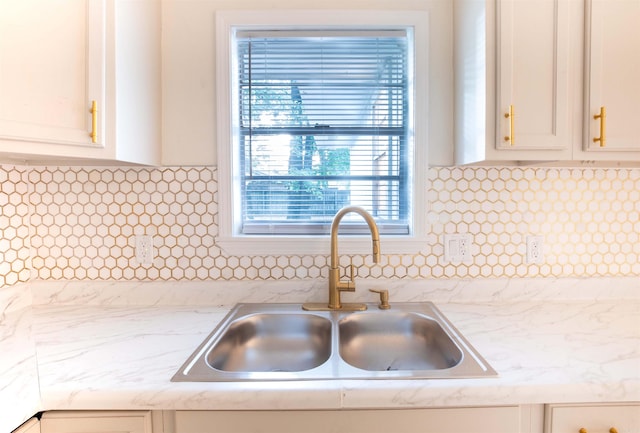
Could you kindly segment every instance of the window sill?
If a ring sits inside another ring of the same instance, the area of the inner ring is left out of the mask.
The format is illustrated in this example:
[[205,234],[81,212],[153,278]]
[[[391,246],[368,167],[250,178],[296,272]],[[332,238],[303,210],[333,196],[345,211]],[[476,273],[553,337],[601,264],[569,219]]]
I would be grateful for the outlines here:
[[[307,236],[285,237],[270,237],[246,236],[244,237],[220,237],[216,239],[216,245],[222,249],[225,254],[232,256],[268,256],[291,255],[330,255],[330,238],[326,236],[311,237]],[[426,238],[411,237],[407,236],[399,237],[388,237],[382,236],[380,243],[381,254],[417,254],[427,246]],[[353,236],[341,235],[339,239],[339,254],[371,254],[371,239],[367,236]]]

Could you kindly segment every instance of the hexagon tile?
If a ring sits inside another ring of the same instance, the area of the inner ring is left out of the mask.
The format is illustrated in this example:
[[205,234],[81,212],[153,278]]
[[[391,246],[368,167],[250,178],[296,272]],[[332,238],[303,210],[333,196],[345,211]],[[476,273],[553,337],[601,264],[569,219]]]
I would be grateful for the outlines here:
[[[214,242],[217,232],[217,170],[208,167],[156,168],[0,167],[0,256],[0,286],[28,280],[30,268],[37,279],[133,280],[242,280],[327,278],[327,256],[271,256],[241,257],[225,256]],[[384,255],[382,266],[373,265],[367,256],[354,256],[358,277],[421,278],[438,278],[566,276],[621,276],[640,275],[640,169],[606,169],[453,167],[429,169],[428,207],[425,211],[429,235],[422,252],[415,255]],[[443,236],[448,233],[469,233],[472,237],[472,260],[467,263],[446,262],[443,257]],[[135,257],[135,234],[153,234],[156,257],[151,265],[139,265]],[[533,264],[526,261],[526,235],[543,235],[543,263]]]
[[[431,187],[428,192],[430,207],[428,214],[432,233],[440,238],[446,233],[470,233],[473,237],[473,263],[453,265],[440,260],[431,269],[431,276],[484,277],[582,276],[605,276],[640,275],[640,169],[484,168],[446,168],[430,170]],[[542,235],[544,240],[543,262],[539,264],[526,263],[526,235]],[[431,251],[438,257],[442,257],[442,248],[438,245]]]
[[0,166],[0,287],[13,285],[20,282],[28,281],[30,277],[29,218],[28,193],[27,171],[18,167],[6,166]]
[[[214,218],[216,212],[214,171],[209,168],[135,169],[33,168],[28,176],[35,188],[30,200],[33,207],[32,224],[36,229],[32,239],[33,267],[41,279],[137,280],[156,279],[170,280],[219,278],[227,262],[216,267],[216,258],[221,255],[214,245],[216,230]],[[140,265],[135,258],[135,237],[139,234],[153,235],[157,255],[152,265]]]

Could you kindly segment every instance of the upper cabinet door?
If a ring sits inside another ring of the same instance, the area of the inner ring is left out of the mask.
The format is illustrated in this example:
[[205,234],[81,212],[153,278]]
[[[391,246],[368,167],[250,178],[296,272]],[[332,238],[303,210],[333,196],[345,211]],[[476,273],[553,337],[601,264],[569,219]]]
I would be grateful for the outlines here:
[[0,14],[0,159],[12,158],[37,162],[62,161],[72,158],[88,163],[110,161],[155,165],[160,164],[160,110],[161,105],[160,66],[160,1],[98,0],[2,0]]
[[[586,28],[585,97],[585,125],[584,149],[594,159],[628,159],[640,160],[640,0],[591,0],[586,3]],[[604,118],[600,117],[601,108],[604,112]]]
[[[60,145],[60,155],[78,156],[77,146],[98,148],[104,146],[104,136],[101,129],[104,123],[105,78],[104,74],[105,42],[105,24],[104,1],[57,0],[53,2],[37,0],[7,0],[2,2],[2,11],[0,15],[0,152],[52,154],[51,149],[43,146]],[[97,109],[95,121],[91,111],[93,100]],[[91,134],[95,126],[97,134],[94,138]]]
[[497,40],[496,139],[495,148],[507,155],[499,159],[570,159],[572,145],[570,107],[571,99],[569,81],[569,14],[567,0],[498,0],[497,5]]

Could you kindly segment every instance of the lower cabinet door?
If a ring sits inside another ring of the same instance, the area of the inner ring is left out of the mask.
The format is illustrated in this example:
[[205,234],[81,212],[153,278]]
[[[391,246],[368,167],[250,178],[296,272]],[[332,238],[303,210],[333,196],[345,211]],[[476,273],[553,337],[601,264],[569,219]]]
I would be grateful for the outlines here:
[[35,416],[24,423],[19,427],[12,432],[13,433],[39,433],[41,432],[40,427],[40,422]]
[[616,433],[633,433],[640,432],[640,403],[635,404],[591,404],[569,405],[547,405],[545,409],[545,433]]
[[176,411],[175,416],[175,433],[368,433],[516,433],[520,431],[519,407],[508,407],[383,410],[304,411]]
[[54,411],[44,413],[41,419],[41,433],[152,433],[151,411],[66,411],[58,412]]

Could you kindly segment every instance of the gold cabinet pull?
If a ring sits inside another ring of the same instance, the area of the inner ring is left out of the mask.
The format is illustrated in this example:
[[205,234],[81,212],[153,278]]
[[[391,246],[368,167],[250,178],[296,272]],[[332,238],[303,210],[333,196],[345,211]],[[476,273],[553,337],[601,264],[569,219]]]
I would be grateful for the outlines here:
[[593,142],[599,142],[601,147],[605,147],[606,143],[606,109],[603,105],[600,109],[600,114],[594,115],[594,119],[600,119],[600,136],[593,138]]
[[513,146],[514,144],[514,112],[513,105],[509,105],[509,112],[504,114],[504,118],[509,119],[509,135],[504,137],[504,140],[508,142]]
[[[611,427],[609,430],[609,433],[618,433],[617,429],[615,427]],[[585,428],[580,428],[579,432],[577,433],[588,433],[587,429]]]
[[97,143],[97,115],[98,111],[97,107],[97,103],[94,99],[92,102],[91,110],[90,111],[92,115],[92,130],[90,134],[93,143]]

